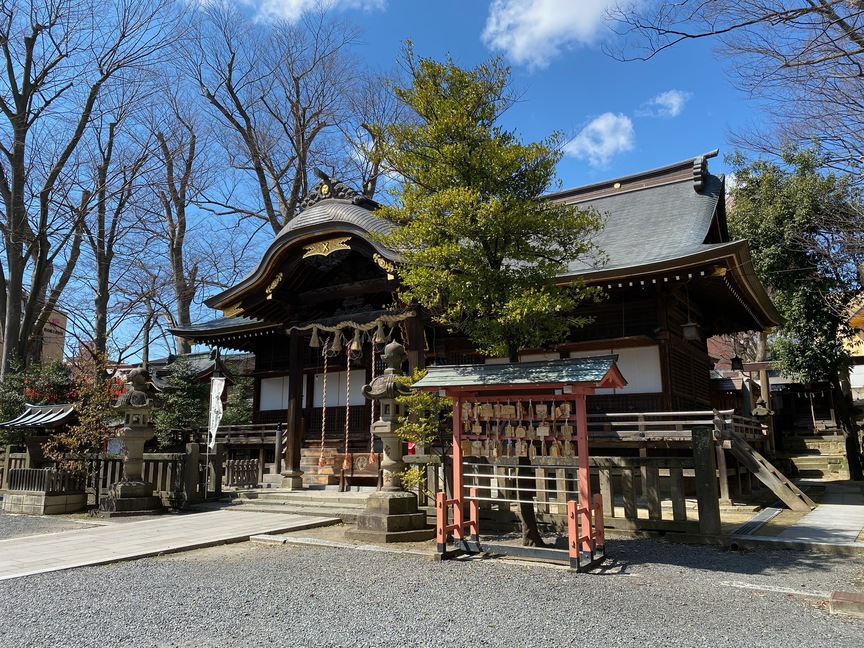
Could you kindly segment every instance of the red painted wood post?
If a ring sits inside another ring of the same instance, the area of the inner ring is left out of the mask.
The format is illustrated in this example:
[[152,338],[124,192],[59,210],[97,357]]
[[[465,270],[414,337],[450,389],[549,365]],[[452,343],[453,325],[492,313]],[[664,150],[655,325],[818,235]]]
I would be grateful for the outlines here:
[[567,500],[567,507],[568,543],[568,550],[570,562],[571,569],[578,569],[579,563],[579,538],[577,516],[578,503],[574,500]]
[[594,511],[595,533],[595,549],[601,549],[605,551],[605,539],[604,520],[602,495],[599,493],[594,495]]
[[447,520],[446,493],[439,491],[436,495],[436,529],[437,549],[440,554],[446,552],[447,534],[446,530]]
[[579,476],[579,506],[582,512],[581,528],[586,530],[581,547],[582,552],[590,555],[593,548],[590,541],[591,517],[590,512],[591,506],[590,473],[587,427],[587,417],[586,396],[580,393],[575,397],[577,445]]
[[469,513],[469,523],[473,529],[473,537],[474,541],[479,542],[479,502],[477,499],[478,495],[478,491],[475,487],[470,490]]
[[454,519],[456,538],[464,542],[464,526],[463,513],[464,509],[463,478],[463,456],[461,444],[461,399],[457,396],[453,396],[453,415],[452,419],[453,429],[453,498],[456,502],[454,509]]

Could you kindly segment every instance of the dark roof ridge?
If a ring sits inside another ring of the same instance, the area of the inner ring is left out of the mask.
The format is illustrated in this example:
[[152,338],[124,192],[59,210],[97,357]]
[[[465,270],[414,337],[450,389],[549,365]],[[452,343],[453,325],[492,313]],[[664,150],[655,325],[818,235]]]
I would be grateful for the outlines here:
[[[618,194],[666,184],[671,184],[689,180],[694,183],[694,189],[699,192],[702,188],[701,181],[708,172],[707,167],[707,159],[715,157],[720,153],[718,148],[701,155],[657,168],[599,182],[545,194],[543,198],[550,200],[565,200],[583,196],[594,198],[612,193]],[[689,170],[691,174],[673,176],[672,173],[676,171],[680,173]],[[658,179],[654,182],[644,182],[651,179]],[[666,180],[659,180],[671,176]]]

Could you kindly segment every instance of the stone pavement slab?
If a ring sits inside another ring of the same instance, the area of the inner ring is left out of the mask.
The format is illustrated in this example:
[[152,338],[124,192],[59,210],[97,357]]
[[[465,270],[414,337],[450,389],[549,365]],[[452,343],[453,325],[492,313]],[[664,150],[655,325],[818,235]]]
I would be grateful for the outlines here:
[[864,528],[864,496],[860,482],[826,482],[824,495],[820,504],[812,511],[780,533],[776,538],[801,542],[830,544],[855,543]]
[[248,540],[252,535],[281,533],[307,529],[339,523],[339,518],[302,516],[275,513],[215,511],[211,512],[169,516],[42,535],[12,538],[0,541],[0,580],[63,569],[114,562],[226,543]]

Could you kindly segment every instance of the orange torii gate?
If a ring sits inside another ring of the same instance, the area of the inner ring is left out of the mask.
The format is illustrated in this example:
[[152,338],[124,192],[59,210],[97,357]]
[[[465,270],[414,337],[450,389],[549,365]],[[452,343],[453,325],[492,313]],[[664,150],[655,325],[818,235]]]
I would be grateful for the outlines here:
[[[414,388],[435,392],[453,399],[453,499],[447,499],[445,492],[436,495],[438,552],[447,555],[447,538],[452,532],[454,549],[461,551],[482,552],[564,559],[561,551],[481,543],[479,533],[479,502],[483,499],[475,486],[465,493],[465,466],[467,456],[485,457],[491,466],[511,468],[518,465],[519,457],[535,458],[539,454],[555,457],[576,457],[578,464],[578,500],[567,500],[569,565],[574,569],[591,569],[605,558],[601,495],[591,496],[587,425],[586,397],[599,388],[619,388],[627,385],[616,364],[617,356],[608,355],[546,361],[503,364],[432,366]],[[517,496],[507,502],[533,505],[533,500]],[[464,512],[467,503],[469,512],[466,520]]]

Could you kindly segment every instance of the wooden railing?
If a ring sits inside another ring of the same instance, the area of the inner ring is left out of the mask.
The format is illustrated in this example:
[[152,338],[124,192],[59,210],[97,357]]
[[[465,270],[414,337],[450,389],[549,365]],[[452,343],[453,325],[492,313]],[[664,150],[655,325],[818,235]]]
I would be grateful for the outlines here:
[[[703,426],[701,434],[702,444],[694,444],[691,456],[635,457],[590,456],[592,491],[601,495],[603,519],[608,526],[625,529],[658,530],[713,534],[718,532],[719,506],[715,449],[712,427]],[[572,457],[539,456],[520,466],[518,457],[500,457],[493,461],[480,457],[470,457],[463,461],[463,493],[476,489],[480,509],[509,514],[512,506],[522,503],[533,503],[540,519],[553,523],[567,515],[568,501],[578,501],[579,468]],[[697,506],[688,505],[687,494]],[[685,477],[691,479],[685,492]],[[579,502],[580,507],[594,504]]]
[[7,446],[0,451],[0,489],[8,489],[8,479],[11,470],[18,469],[29,468],[29,455],[25,452],[12,452],[12,446]]
[[614,441],[649,442],[689,442],[691,438],[691,431],[694,427],[711,426],[719,434],[725,427],[731,427],[749,442],[761,443],[764,438],[760,421],[734,414],[734,410],[713,410],[707,411],[658,412],[590,414],[588,417],[588,433],[590,442]]
[[8,491],[23,491],[44,493],[50,495],[68,493],[83,493],[85,484],[84,476],[79,473],[72,473],[51,468],[42,469],[24,468],[18,468],[9,470]]
[[225,485],[231,487],[250,487],[254,486],[258,483],[259,469],[259,463],[257,459],[246,459],[244,460],[227,460],[225,463]]

